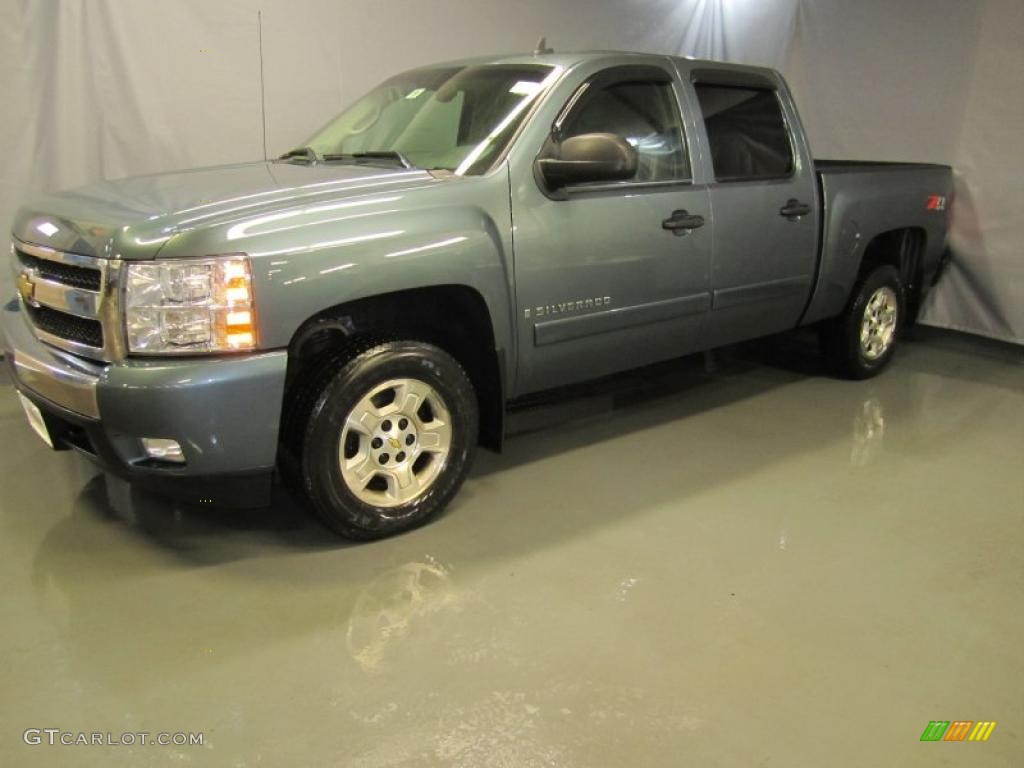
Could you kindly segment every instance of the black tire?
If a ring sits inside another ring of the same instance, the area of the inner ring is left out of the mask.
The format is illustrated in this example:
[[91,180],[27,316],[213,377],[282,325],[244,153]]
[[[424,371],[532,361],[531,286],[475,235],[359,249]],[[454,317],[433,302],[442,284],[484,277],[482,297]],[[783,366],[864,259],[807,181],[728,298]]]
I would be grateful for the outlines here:
[[[865,379],[877,375],[892,361],[906,315],[906,300],[899,273],[896,268],[884,264],[863,275],[855,286],[850,300],[843,314],[833,320],[824,327],[822,334],[823,347],[836,373],[849,379]],[[895,299],[896,307],[895,327],[891,340],[881,354],[873,355],[866,351],[861,341],[862,326],[869,301],[882,288],[890,288]]]
[[[466,373],[456,360],[440,348],[417,341],[388,341],[369,345],[353,345],[347,357],[334,358],[321,380],[301,438],[299,477],[304,494],[317,514],[327,526],[344,537],[357,540],[370,540],[389,536],[424,524],[440,512],[450,501],[463,483],[474,457],[478,438],[478,408],[475,391]],[[388,506],[370,503],[356,495],[343,477],[339,456],[343,427],[350,413],[369,392],[394,380],[412,380],[425,383],[442,399],[450,419],[450,448],[429,484],[416,496],[403,503]]]

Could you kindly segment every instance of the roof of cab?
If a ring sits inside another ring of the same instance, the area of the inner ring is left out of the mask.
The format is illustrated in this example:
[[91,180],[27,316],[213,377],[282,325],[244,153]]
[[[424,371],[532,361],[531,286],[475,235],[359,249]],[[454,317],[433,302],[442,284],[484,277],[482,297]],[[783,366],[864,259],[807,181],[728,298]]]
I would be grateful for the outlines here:
[[760,72],[764,74],[776,74],[774,70],[765,67],[702,59],[660,53],[611,50],[588,50],[576,52],[559,52],[536,54],[507,54],[475,57],[441,62],[426,66],[463,66],[509,64],[543,64],[568,68],[584,62],[606,59],[620,59],[626,57],[635,57],[639,59],[659,59],[685,62],[687,68],[704,68]]

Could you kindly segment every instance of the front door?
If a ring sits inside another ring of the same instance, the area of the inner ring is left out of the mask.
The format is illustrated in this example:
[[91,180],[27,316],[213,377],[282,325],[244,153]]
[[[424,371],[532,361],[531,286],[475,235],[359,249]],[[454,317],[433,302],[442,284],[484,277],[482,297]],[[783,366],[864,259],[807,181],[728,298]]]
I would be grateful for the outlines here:
[[555,124],[550,142],[588,133],[603,132],[620,135],[638,150],[639,168],[636,178],[623,182],[577,185],[550,197],[531,173],[523,172],[512,183],[519,362],[516,395],[595,377],[699,350],[710,302],[711,212],[707,187],[691,183],[690,160],[679,108],[678,85],[668,71],[656,66],[621,66],[601,71],[573,93]]

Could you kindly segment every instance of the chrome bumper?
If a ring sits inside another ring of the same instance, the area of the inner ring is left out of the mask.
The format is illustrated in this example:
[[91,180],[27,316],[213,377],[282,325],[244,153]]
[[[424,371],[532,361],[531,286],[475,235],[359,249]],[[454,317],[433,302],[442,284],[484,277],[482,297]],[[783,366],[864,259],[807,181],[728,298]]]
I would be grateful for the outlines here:
[[5,305],[0,313],[0,341],[6,360],[14,375],[15,387],[26,389],[64,409],[91,419],[99,419],[97,387],[105,366],[87,361],[43,344],[29,326],[17,298]]

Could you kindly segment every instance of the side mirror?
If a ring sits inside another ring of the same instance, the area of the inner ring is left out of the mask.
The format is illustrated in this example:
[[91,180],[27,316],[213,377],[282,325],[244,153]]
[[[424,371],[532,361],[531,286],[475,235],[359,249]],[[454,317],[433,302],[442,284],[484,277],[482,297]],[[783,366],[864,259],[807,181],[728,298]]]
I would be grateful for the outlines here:
[[538,159],[538,169],[544,181],[550,189],[556,190],[571,184],[590,182],[606,182],[627,180],[635,176],[638,166],[638,152],[619,135],[608,133],[590,133],[569,138],[554,146],[553,156]]

